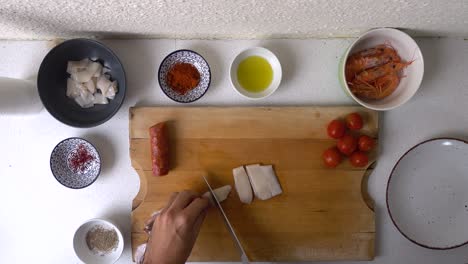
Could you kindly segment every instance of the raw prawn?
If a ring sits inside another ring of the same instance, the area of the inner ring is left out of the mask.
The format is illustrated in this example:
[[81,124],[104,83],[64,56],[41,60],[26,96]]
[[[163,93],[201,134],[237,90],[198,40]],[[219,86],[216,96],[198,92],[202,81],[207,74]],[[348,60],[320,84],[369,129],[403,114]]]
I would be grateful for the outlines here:
[[397,71],[392,73],[388,74],[378,78],[371,83],[366,83],[364,82],[359,84],[353,85],[350,87],[353,94],[359,97],[376,100],[378,99],[382,99],[392,94],[399,84],[400,80]]
[[352,81],[357,74],[365,70],[385,64],[391,62],[400,62],[401,60],[395,49],[391,46],[387,44],[382,44],[373,48],[367,49],[354,54],[349,57],[346,62],[345,72],[346,78],[348,82]]
[[347,83],[352,93],[361,98],[375,100],[384,98],[392,94],[399,84],[400,80],[402,77],[402,70],[412,63],[413,61],[406,62],[402,61],[397,52],[391,45],[387,43],[368,49],[361,51],[350,56],[346,63],[345,73]]
[[354,80],[355,83],[368,83],[374,81],[379,78],[393,73],[395,72],[399,72],[406,67],[412,63],[412,61],[410,62],[405,62],[407,63],[399,62],[390,62],[383,65],[379,66],[366,70],[363,71],[357,75],[356,76]]

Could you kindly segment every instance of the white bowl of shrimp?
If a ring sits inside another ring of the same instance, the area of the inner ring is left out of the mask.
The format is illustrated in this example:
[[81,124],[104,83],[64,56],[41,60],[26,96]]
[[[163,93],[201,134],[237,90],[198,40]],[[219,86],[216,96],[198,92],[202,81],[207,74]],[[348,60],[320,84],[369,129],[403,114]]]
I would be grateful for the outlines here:
[[367,108],[380,111],[384,111],[393,109],[407,102],[416,92],[421,84],[424,72],[424,63],[422,53],[416,42],[407,34],[399,30],[391,28],[379,28],[368,31],[352,43],[342,58],[339,68],[339,76],[340,82],[347,93],[351,97],[358,103]]

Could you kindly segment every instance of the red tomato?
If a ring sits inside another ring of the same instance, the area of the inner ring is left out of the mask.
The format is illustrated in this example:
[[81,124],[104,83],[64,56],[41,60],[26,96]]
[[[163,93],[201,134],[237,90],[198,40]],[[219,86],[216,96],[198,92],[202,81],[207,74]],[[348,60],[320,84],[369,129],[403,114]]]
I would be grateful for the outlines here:
[[341,163],[342,158],[341,154],[336,147],[332,147],[326,150],[325,150],[322,156],[325,166],[332,168],[336,167],[337,165]]
[[333,138],[338,139],[344,136],[346,128],[344,122],[339,120],[333,120],[328,124],[327,131],[329,136]]
[[368,157],[366,153],[359,151],[357,151],[352,154],[349,159],[351,164],[355,167],[365,167],[368,163]]
[[375,143],[374,139],[368,136],[364,135],[363,135],[359,137],[358,142],[358,147],[360,151],[368,152],[368,151],[372,150],[375,145]]
[[354,130],[358,130],[362,128],[363,126],[363,120],[360,114],[356,113],[351,113],[346,116],[346,124],[349,129]]
[[353,136],[348,134],[338,140],[337,144],[337,148],[341,151],[340,152],[348,156],[350,155],[356,150],[357,146],[357,139]]

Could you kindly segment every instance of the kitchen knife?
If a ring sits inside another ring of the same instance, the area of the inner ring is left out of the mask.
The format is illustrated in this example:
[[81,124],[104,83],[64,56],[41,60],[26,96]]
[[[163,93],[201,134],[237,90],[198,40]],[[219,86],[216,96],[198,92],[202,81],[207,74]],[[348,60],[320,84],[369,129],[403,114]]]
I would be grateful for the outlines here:
[[235,232],[228,219],[218,199],[215,194],[207,179],[203,175],[203,178],[206,183],[215,203],[215,204],[222,216],[226,226],[232,237],[238,249],[241,256],[242,263],[245,264],[249,264],[249,260],[238,238],[235,233]]

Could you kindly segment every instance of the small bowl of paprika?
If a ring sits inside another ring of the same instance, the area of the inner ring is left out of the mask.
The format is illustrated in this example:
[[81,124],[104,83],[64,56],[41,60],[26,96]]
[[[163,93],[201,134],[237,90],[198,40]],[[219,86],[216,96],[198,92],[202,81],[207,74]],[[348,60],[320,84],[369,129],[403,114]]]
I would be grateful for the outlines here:
[[184,103],[191,103],[201,98],[209,88],[211,80],[211,73],[209,65],[201,55],[191,50],[178,50],[169,54],[162,62],[159,68],[158,79],[162,91],[171,99],[177,102]]
[[98,177],[101,171],[101,158],[96,148],[89,142],[80,138],[72,137],[74,138],[68,138],[58,143],[52,151],[50,159],[50,165],[52,173],[58,182],[69,188],[76,189],[81,189],[91,185]]

